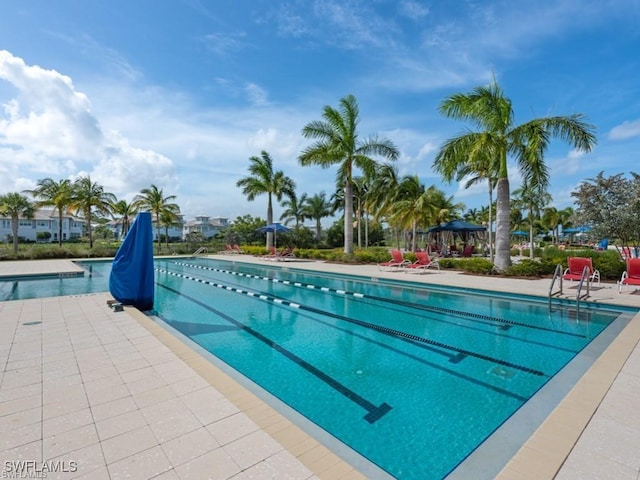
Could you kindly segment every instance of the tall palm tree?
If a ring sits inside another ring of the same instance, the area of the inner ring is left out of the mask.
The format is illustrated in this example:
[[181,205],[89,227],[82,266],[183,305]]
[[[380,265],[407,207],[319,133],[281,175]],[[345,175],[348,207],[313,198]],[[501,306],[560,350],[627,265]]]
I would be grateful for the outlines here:
[[557,244],[559,241],[559,228],[561,217],[559,210],[555,207],[548,207],[544,209],[542,215],[541,220],[545,228],[551,230],[554,243]]
[[534,258],[533,238],[534,236],[534,224],[536,220],[539,220],[542,209],[551,202],[551,196],[547,191],[544,185],[540,184],[532,184],[525,181],[520,188],[513,191],[513,206],[522,210],[526,210],[529,229],[529,237],[530,247],[529,251],[531,260]]
[[391,215],[395,199],[398,192],[401,179],[396,165],[386,162],[376,167],[376,174],[368,196],[368,208],[371,212],[375,220],[380,221],[386,220],[396,240],[396,243],[399,249],[400,243],[400,233],[401,227]]
[[439,107],[440,112],[448,117],[471,122],[477,127],[478,131],[468,131],[456,137],[446,141],[434,161],[434,168],[440,172],[447,163],[453,171],[475,162],[482,157],[490,158],[497,171],[496,181],[497,193],[496,249],[495,264],[496,270],[503,270],[510,265],[510,196],[507,163],[508,157],[513,157],[524,179],[545,185],[548,180],[548,171],[542,157],[553,136],[571,144],[577,150],[589,152],[596,143],[595,127],[585,122],[585,116],[581,114],[537,118],[520,125],[514,125],[514,116],[511,100],[506,98],[494,79],[491,85],[478,87],[468,94],[459,93],[446,98]]
[[397,192],[394,198],[394,202],[392,210],[390,210],[390,218],[399,225],[406,230],[410,230],[411,244],[411,249],[414,253],[417,249],[417,230],[418,226],[426,224],[430,215],[431,203],[430,204],[431,191],[425,188],[424,184],[421,183],[417,175],[409,175],[402,178]]
[[19,244],[18,239],[19,218],[33,218],[35,211],[35,207],[29,200],[27,197],[16,192],[12,192],[0,196],[0,214],[4,215],[8,215],[11,219],[12,237],[14,253],[17,253]]
[[[266,151],[262,151],[260,157],[256,156],[249,157],[250,163],[249,169],[250,175],[237,181],[237,186],[242,188],[242,191],[249,201],[253,201],[258,195],[267,194],[268,199],[267,212],[267,224],[273,224],[273,210],[272,197],[275,197],[278,202],[282,200],[283,195],[291,196],[295,190],[295,182],[281,171],[274,171],[273,165],[273,161],[270,156]],[[266,248],[273,247],[273,232],[267,232]]]
[[285,209],[281,215],[279,220],[283,221],[286,226],[293,220],[296,228],[303,223],[305,217],[304,212],[305,204],[307,200],[307,194],[304,193],[298,198],[294,191],[292,194],[287,196],[290,197],[282,201],[281,204]]
[[365,176],[372,177],[375,172],[376,163],[370,155],[378,155],[391,160],[396,160],[399,154],[397,148],[390,140],[378,138],[374,136],[364,140],[360,139],[357,132],[357,125],[359,121],[359,110],[356,98],[352,95],[348,95],[340,100],[338,109],[326,105],[323,110],[323,120],[310,122],[302,129],[302,135],[307,139],[315,139],[316,142],[307,147],[298,158],[302,166],[318,165],[325,169],[338,164],[336,183],[344,185],[344,253],[353,254],[353,168],[359,168]]
[[91,222],[92,222],[93,212],[105,215],[110,214],[110,206],[116,201],[116,197],[111,193],[104,191],[104,187],[96,182],[92,182],[90,176],[87,175],[76,180],[73,185],[73,199],[70,205],[71,210],[80,211],[85,219],[87,231],[89,239],[90,248],[93,248],[93,238]]
[[125,200],[120,200],[115,202],[110,205],[110,209],[113,219],[117,221],[121,221],[121,238],[125,237],[130,227],[130,219],[135,216],[137,212],[136,207],[133,202],[128,202]]
[[321,219],[330,216],[333,211],[331,203],[327,200],[325,192],[321,192],[307,199],[307,200],[303,208],[305,218],[308,218],[316,221],[316,241],[320,243],[321,237]]
[[155,219],[158,248],[160,249],[160,242],[161,238],[160,233],[160,216],[165,210],[177,214],[180,210],[179,206],[172,201],[176,199],[175,195],[164,196],[163,190],[153,184],[148,188],[143,188],[137,196],[133,200],[133,204],[136,209],[149,211],[154,215]]
[[34,206],[37,208],[44,206],[53,206],[58,212],[58,245],[62,246],[63,217],[67,210],[73,202],[73,185],[69,179],[63,179],[56,181],[50,178],[39,179],[35,189],[25,191],[33,196],[36,201]]
[[160,213],[159,218],[160,224],[164,227],[165,231],[165,239],[167,250],[169,247],[169,228],[172,226],[177,225],[180,219],[179,211],[175,211],[171,209],[164,208]]

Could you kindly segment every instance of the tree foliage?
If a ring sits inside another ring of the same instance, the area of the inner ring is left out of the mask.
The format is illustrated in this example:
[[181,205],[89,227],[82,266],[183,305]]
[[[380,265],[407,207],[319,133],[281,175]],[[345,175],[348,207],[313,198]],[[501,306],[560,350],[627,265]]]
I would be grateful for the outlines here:
[[575,214],[576,220],[581,224],[590,225],[592,234],[598,238],[608,238],[619,242],[624,246],[640,246],[640,186],[640,175],[632,172],[630,178],[625,176],[621,173],[606,178],[601,171],[596,177],[583,181],[576,190],[571,193],[575,200],[577,207]]

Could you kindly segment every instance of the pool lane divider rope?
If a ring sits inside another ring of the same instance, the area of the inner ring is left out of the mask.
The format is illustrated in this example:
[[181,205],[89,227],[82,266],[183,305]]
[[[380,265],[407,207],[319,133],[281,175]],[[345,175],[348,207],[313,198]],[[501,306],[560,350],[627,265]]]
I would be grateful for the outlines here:
[[[347,398],[366,410],[367,414],[363,417],[368,423],[373,424],[393,408],[385,402],[377,406],[319,369],[259,332],[199,300],[183,293],[166,285],[156,282],[157,285],[191,301],[208,310],[236,326],[295,363],[334,389]],[[194,281],[195,279],[188,277],[184,277]]]
[[464,318],[472,318],[481,320],[485,320],[491,323],[505,324],[498,327],[504,329],[512,326],[516,326],[582,338],[586,338],[586,335],[563,331],[547,327],[494,317],[478,313],[461,311],[438,306],[424,305],[401,300],[387,298],[356,292],[348,291],[301,282],[285,280],[269,277],[239,272],[183,262],[173,262],[174,264],[191,268],[206,270],[276,283],[314,290],[359,298],[391,303],[420,310],[451,315]]
[[454,346],[427,338],[415,335],[363,321],[343,316],[327,311],[308,306],[303,305],[283,299],[258,292],[254,292],[183,274],[159,268],[154,269],[159,272],[182,278],[251,297],[281,305],[314,313],[321,315],[330,317],[345,321],[374,330],[387,335],[411,340],[447,350],[453,351],[461,355],[471,356],[475,358],[515,369],[527,373],[538,376],[546,376],[544,372],[480,353]]

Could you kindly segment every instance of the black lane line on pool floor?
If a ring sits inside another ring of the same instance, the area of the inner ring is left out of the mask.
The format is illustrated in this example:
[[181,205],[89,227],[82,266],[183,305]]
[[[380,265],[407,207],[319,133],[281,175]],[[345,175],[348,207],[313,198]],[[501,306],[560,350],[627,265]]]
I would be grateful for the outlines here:
[[244,277],[262,280],[301,288],[305,288],[314,290],[359,298],[364,298],[384,302],[397,304],[409,308],[413,308],[429,312],[446,314],[460,317],[473,319],[487,325],[502,324],[499,328],[504,329],[514,326],[552,332],[563,335],[572,336],[580,338],[586,338],[586,335],[563,331],[547,327],[499,318],[477,313],[467,312],[435,306],[423,305],[406,301],[382,297],[361,293],[319,286],[302,282],[283,280],[275,278],[227,270],[195,264],[180,262],[173,262],[174,264],[198,269],[202,269]]
[[345,321],[378,331],[379,332],[390,336],[407,338],[416,341],[424,343],[493,363],[513,368],[523,372],[538,376],[546,376],[544,372],[524,366],[476,352],[415,335],[405,333],[400,331],[339,315],[312,307],[306,306],[259,292],[253,292],[182,274],[158,268],[156,268],[157,271],[229,291],[245,295],[254,298],[293,308],[299,309]]
[[[483,333],[489,333],[488,331],[474,326],[476,324],[492,326],[496,326],[495,323],[485,322],[476,320],[464,323],[454,322],[445,315],[439,315],[426,309],[420,310],[420,304],[409,303],[407,307],[408,311],[404,310],[397,310],[390,306],[384,307],[391,311],[395,311],[421,318],[427,318],[431,321],[445,324],[476,331]],[[574,355],[578,352],[575,349],[567,348],[555,344],[551,344],[504,333],[492,332],[492,336],[506,338],[516,342],[523,342],[531,345],[535,345],[554,350],[559,351],[567,352]],[[446,355],[451,363],[458,363],[463,360],[466,356],[460,354],[452,355],[441,350],[406,339],[399,338],[418,347],[443,355]],[[188,268],[192,266],[198,269],[224,273],[229,273],[234,274],[234,272],[179,262],[173,262],[174,265],[187,267]],[[353,297],[369,305],[376,306],[375,300],[367,302],[371,297],[367,298]],[[497,326],[498,330],[507,332],[511,330],[511,325]],[[236,277],[254,278],[243,273],[237,273]],[[388,303],[394,306],[403,307],[403,305],[395,305],[395,300],[387,300]],[[309,288],[312,292],[316,292],[323,294],[328,292],[318,292],[319,288],[319,286],[314,289]],[[243,285],[236,283],[229,284],[236,287],[243,287]],[[469,320],[463,316],[459,317],[464,321]],[[276,283],[281,283],[284,281],[276,279]],[[255,277],[256,279],[261,280],[265,277]],[[431,315],[426,315],[421,312],[431,313]],[[290,282],[284,286],[291,286]]]
[[246,332],[295,363],[340,393],[347,398],[363,408],[368,412],[363,418],[370,424],[374,423],[393,408],[385,402],[377,406],[336,380],[316,367],[312,365],[277,343],[248,326],[199,300],[163,284],[156,281],[157,285],[191,301],[231,323],[240,329]]

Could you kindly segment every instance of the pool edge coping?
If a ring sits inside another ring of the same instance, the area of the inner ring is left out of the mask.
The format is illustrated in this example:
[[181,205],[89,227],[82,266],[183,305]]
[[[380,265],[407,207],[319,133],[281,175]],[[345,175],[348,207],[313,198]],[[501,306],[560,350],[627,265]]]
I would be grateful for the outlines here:
[[559,472],[629,358],[640,342],[640,313],[637,313],[614,339],[556,407],[498,474],[496,480],[527,480],[554,479]]

